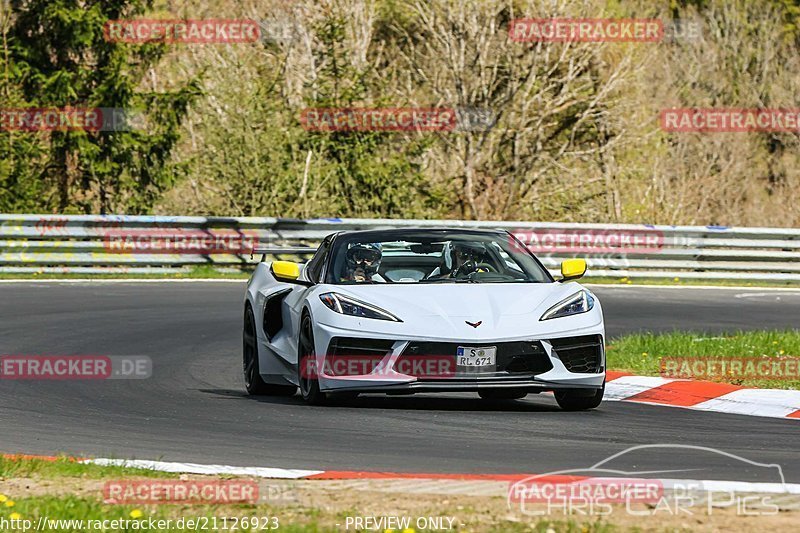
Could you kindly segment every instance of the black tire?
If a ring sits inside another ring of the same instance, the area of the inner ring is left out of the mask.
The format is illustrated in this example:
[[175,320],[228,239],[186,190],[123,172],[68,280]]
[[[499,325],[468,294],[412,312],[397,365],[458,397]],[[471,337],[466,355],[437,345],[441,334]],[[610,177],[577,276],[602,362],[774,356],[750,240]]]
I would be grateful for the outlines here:
[[521,391],[517,389],[510,389],[499,388],[495,389],[487,389],[479,390],[478,393],[481,398],[487,400],[512,400],[521,399],[527,396],[528,392],[523,390]]
[[298,381],[300,390],[303,400],[312,405],[321,405],[325,403],[327,399],[326,394],[320,391],[318,380],[315,379],[306,362],[306,358],[311,358],[315,357],[315,349],[313,333],[313,324],[310,315],[304,314],[301,320],[301,324],[299,337],[298,370]]
[[243,339],[243,371],[246,391],[251,395],[293,396],[296,392],[298,387],[291,385],[281,385],[269,384],[263,381],[260,374],[258,358],[256,330],[254,314],[251,307],[248,305],[245,310],[244,316]]
[[585,389],[554,391],[555,398],[558,404],[563,410],[570,411],[577,411],[593,409],[599,406],[603,399],[605,383],[601,389]]

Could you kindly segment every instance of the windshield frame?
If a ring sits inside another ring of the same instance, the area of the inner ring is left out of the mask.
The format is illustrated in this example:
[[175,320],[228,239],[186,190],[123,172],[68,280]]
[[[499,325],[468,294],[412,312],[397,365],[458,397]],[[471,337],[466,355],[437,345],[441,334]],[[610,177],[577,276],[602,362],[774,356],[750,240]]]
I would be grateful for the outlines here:
[[[387,282],[365,281],[345,281],[337,280],[335,274],[337,259],[343,253],[342,249],[352,242],[380,242],[401,241],[408,237],[413,243],[414,238],[424,237],[439,240],[452,240],[452,237],[466,237],[473,236],[496,241],[506,240],[511,245],[511,249],[501,246],[502,251],[506,252],[529,279],[525,280],[489,281],[471,281],[478,284],[526,284],[555,283],[556,281],[545,266],[522,242],[509,232],[504,230],[485,230],[458,228],[431,229],[427,228],[394,228],[396,229],[352,231],[340,232],[333,234],[321,283],[332,285],[353,286],[378,285],[383,286],[395,285],[404,286],[432,285],[449,283],[402,282],[392,281]],[[454,278],[451,284],[456,284],[462,281]],[[531,266],[539,271],[527,271]],[[536,280],[540,273],[542,281]],[[525,260],[530,261],[530,265],[526,264]]]

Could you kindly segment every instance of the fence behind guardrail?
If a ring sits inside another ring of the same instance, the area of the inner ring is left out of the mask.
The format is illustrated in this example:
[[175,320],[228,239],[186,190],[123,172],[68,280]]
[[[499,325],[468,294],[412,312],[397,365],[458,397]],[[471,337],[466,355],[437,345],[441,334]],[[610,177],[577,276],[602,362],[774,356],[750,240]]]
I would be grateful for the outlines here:
[[186,271],[197,265],[212,265],[216,268],[242,270],[252,268],[251,251],[255,246],[268,248],[272,257],[307,259],[324,236],[341,230],[413,227],[452,227],[508,230],[537,255],[549,269],[556,271],[561,260],[571,257],[585,257],[589,263],[589,275],[609,277],[800,281],[800,230],[783,228],[744,228],[730,227],[461,221],[453,220],[327,219],[302,220],[264,217],[219,217],[0,215],[0,272],[13,273],[36,272],[91,273],[170,273]]

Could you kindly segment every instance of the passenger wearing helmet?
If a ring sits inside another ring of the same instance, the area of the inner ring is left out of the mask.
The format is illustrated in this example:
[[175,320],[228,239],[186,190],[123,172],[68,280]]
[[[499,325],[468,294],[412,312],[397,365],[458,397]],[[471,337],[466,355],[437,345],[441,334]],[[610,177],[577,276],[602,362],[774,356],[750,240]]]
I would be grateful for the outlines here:
[[380,243],[353,243],[349,247],[346,253],[345,260],[345,271],[340,281],[371,282],[369,281],[382,282],[386,282],[378,272],[382,256],[382,247]]

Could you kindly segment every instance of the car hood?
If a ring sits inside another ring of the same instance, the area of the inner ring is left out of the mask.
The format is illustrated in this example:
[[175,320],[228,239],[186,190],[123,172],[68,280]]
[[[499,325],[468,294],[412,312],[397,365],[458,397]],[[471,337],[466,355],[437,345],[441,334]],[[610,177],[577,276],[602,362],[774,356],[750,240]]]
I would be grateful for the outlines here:
[[[457,283],[438,284],[346,285],[327,286],[327,290],[345,294],[389,311],[401,319],[405,329],[430,335],[435,333],[447,337],[454,335],[462,337],[471,330],[469,336],[490,338],[514,336],[541,330],[566,330],[597,325],[602,321],[601,313],[592,313],[539,322],[541,315],[551,307],[565,298],[583,289],[582,285],[571,283],[487,283],[483,284]],[[395,323],[383,321],[354,319],[359,321],[361,327],[368,327],[373,330],[395,329]],[[465,327],[465,321],[480,323],[480,327]]]

